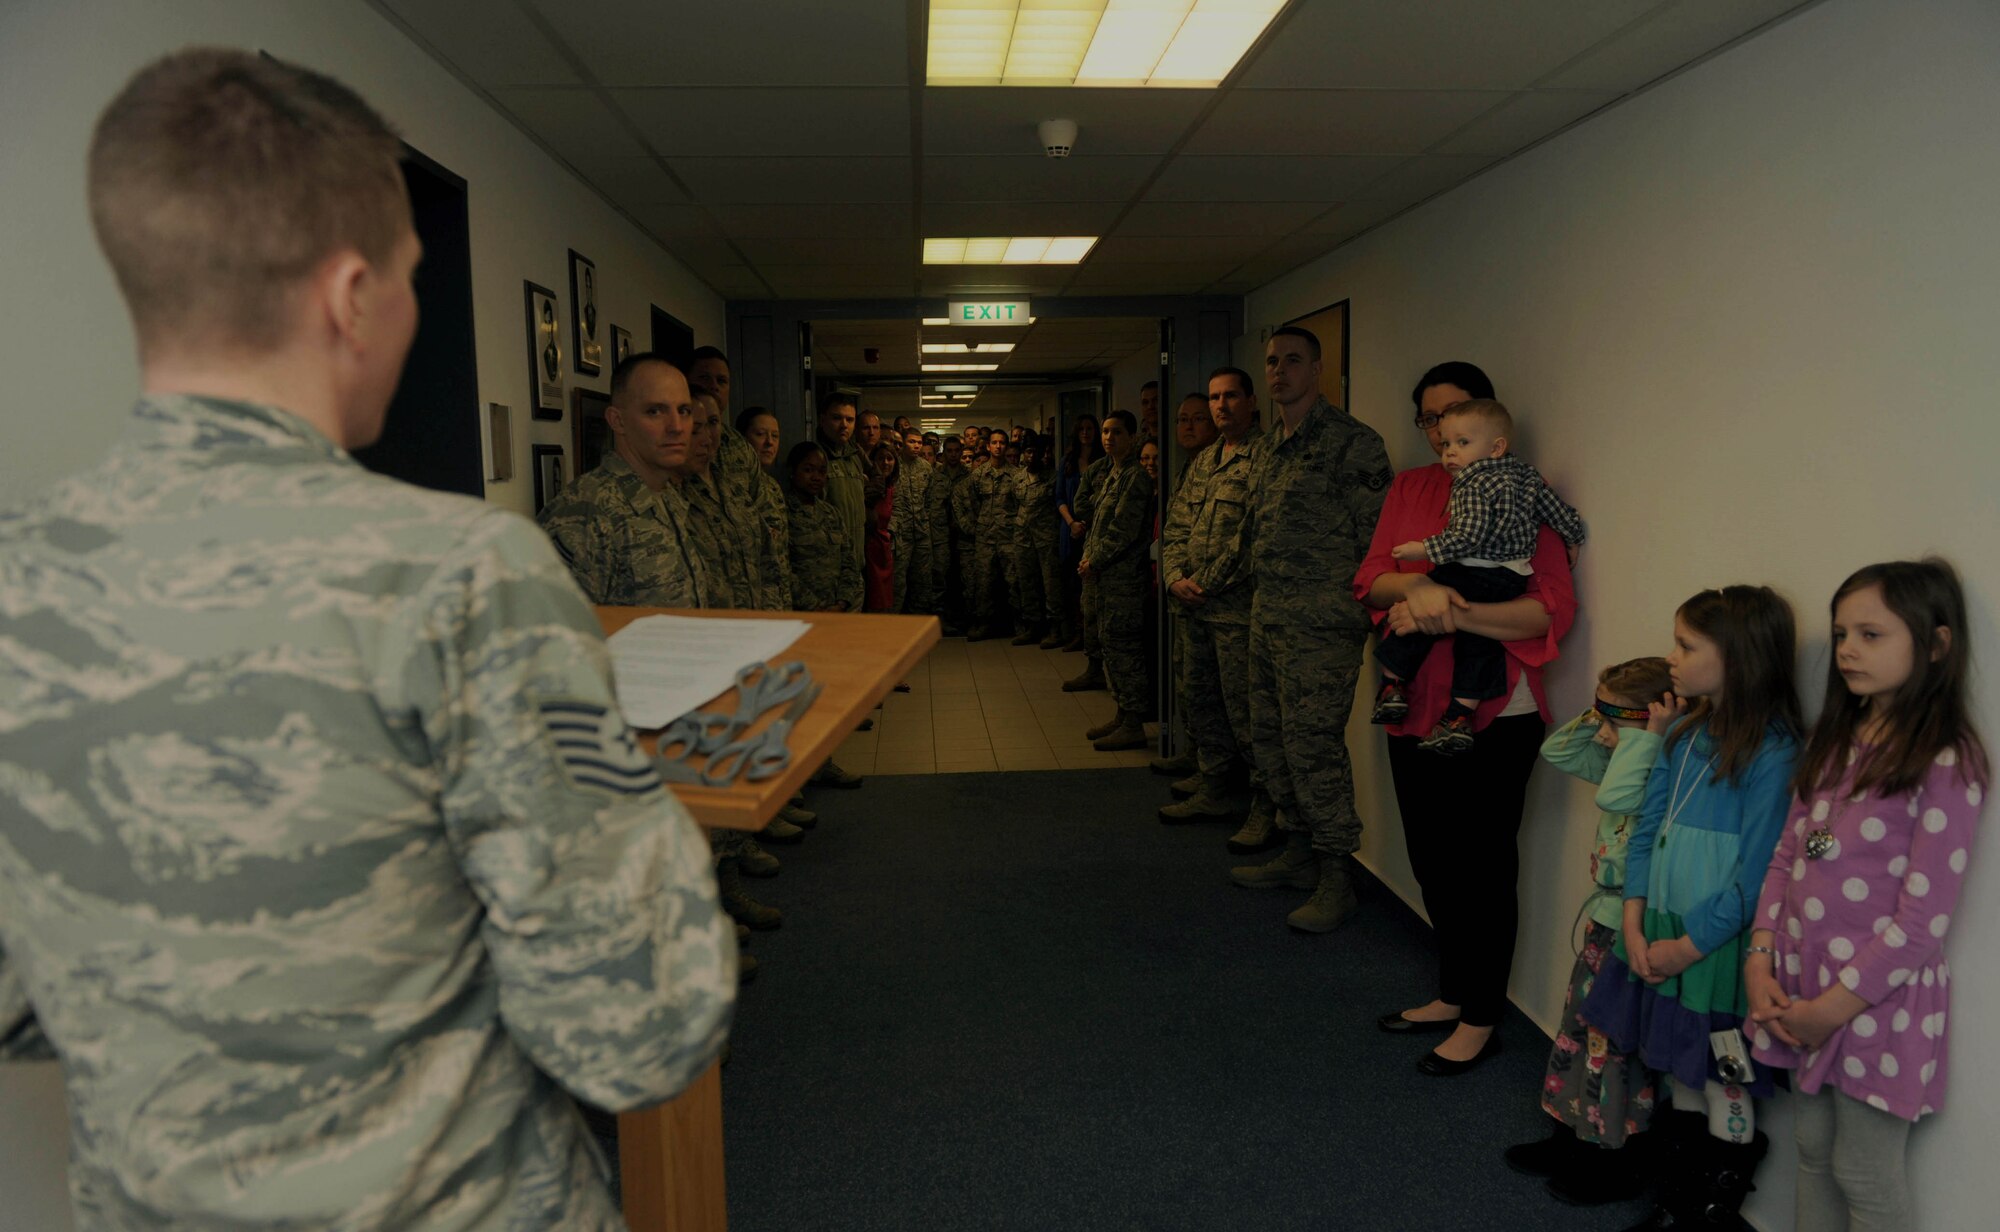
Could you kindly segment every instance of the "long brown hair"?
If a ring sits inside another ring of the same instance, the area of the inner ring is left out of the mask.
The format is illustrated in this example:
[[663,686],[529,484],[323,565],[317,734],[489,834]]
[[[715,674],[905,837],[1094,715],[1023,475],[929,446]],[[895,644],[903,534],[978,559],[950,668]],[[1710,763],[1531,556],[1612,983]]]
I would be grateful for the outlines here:
[[[1910,791],[1920,784],[1934,759],[1947,748],[1957,752],[1964,782],[1986,784],[1990,770],[1984,745],[1970,719],[1966,698],[1970,672],[1970,644],[1963,591],[1954,568],[1941,558],[1873,564],[1850,575],[1837,590],[1829,606],[1830,614],[1846,596],[1873,587],[1912,635],[1913,659],[1910,677],[1884,700],[1881,739],[1857,765],[1853,791],[1895,795]],[[1850,692],[1839,672],[1837,649],[1830,646],[1825,700],[1795,774],[1793,789],[1802,797],[1837,783],[1846,765],[1845,755],[1870,714],[1866,700]],[[1940,645],[1939,629],[1949,631]]]
[[1795,739],[1804,727],[1795,682],[1796,646],[1795,616],[1789,603],[1770,587],[1734,585],[1693,595],[1676,612],[1677,618],[1693,631],[1714,642],[1723,659],[1724,681],[1719,704],[1712,698],[1701,698],[1688,710],[1687,721],[1677,724],[1668,734],[1666,750],[1669,754],[1678,740],[1705,725],[1716,750],[1716,767],[1712,781],[1737,783],[1757,755],[1771,727]]

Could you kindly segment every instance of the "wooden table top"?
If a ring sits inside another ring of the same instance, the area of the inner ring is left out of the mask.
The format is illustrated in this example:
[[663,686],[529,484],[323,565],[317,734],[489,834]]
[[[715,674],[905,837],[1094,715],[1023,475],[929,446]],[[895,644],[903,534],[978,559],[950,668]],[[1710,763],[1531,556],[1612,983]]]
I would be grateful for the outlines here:
[[[869,614],[732,611],[636,607],[597,607],[597,613],[607,637],[640,617],[659,614],[708,618],[805,620],[812,627],[773,663],[803,660],[824,690],[791,732],[792,763],[784,773],[757,784],[740,779],[726,789],[678,783],[669,785],[700,825],[760,831],[869,713],[941,638],[937,617]],[[728,713],[737,705],[733,687],[703,709]],[[761,731],[782,712],[782,708],[765,715],[750,730]],[[647,733],[641,740],[649,752],[655,750],[657,733]]]

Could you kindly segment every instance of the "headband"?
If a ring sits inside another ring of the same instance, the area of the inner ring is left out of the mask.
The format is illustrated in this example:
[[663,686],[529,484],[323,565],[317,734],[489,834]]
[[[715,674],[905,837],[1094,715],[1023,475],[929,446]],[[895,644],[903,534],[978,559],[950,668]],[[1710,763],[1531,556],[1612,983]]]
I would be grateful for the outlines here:
[[1645,708],[1636,708],[1617,705],[1600,700],[1594,700],[1594,708],[1597,713],[1605,717],[1616,720],[1641,721],[1649,718],[1649,710]]

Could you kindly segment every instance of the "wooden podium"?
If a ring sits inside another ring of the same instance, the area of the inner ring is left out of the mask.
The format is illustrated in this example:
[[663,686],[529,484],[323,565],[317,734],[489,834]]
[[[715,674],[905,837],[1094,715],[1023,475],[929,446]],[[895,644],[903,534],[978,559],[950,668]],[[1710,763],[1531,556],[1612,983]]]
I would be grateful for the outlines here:
[[[673,790],[700,825],[760,831],[893,687],[940,639],[937,618],[878,614],[795,613],[619,607],[596,609],[607,637],[639,617],[657,614],[739,619],[806,619],[813,627],[772,663],[803,660],[824,691],[791,732],[792,764],[786,772],[760,783],[739,782],[725,789],[675,784]],[[719,1065],[710,1068],[674,1101],[619,1116],[619,1148],[624,1216],[632,1232],[723,1232],[727,1225]],[[735,707],[733,688],[705,708],[729,713]],[[760,730],[778,717],[773,711],[750,730]],[[643,740],[650,752],[655,740]]]

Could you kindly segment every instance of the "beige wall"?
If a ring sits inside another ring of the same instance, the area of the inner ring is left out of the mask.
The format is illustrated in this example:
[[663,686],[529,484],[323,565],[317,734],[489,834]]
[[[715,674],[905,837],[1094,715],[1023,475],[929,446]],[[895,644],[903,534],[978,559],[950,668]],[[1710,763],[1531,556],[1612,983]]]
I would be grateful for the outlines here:
[[[195,43],[218,43],[260,50],[330,73],[356,88],[400,127],[408,142],[468,181],[477,363],[481,404],[498,401],[513,408],[515,479],[489,485],[488,500],[527,513],[532,507],[529,443],[569,444],[569,424],[530,420],[522,282],[527,279],[554,290],[567,314],[569,247],[597,262],[600,307],[607,321],[630,329],[639,348],[650,340],[648,304],[657,304],[693,326],[699,343],[722,341],[722,300],[361,0],[273,3],[250,0],[93,0],[88,4],[9,0],[0,5],[0,114],[8,119],[0,151],[0,262],[15,309],[0,336],[0,369],[12,373],[7,449],[0,452],[0,500],[22,495],[46,477],[82,467],[118,429],[137,386],[130,333],[109,272],[94,246],[84,209],[83,157],[95,115],[137,67],[164,52]],[[608,389],[609,367],[596,379],[566,373],[568,385]]]
[[[134,396],[137,376],[129,328],[109,273],[94,246],[84,209],[83,158],[94,117],[129,75],[148,59],[189,44],[218,43],[257,49],[331,73],[357,88],[401,127],[408,141],[468,181],[480,398],[513,406],[515,481],[490,485],[489,500],[525,512],[532,504],[529,443],[567,443],[568,424],[532,423],[528,416],[522,280],[556,289],[567,311],[567,248],[575,247],[598,262],[601,309],[646,345],[650,302],[690,322],[703,342],[722,338],[721,300],[360,0],[278,4],[247,0],[92,0],[87,4],[7,0],[0,7],[0,212],[0,262],[11,307],[0,335],[0,370],[9,373],[0,459],[0,501],[17,500],[53,476],[88,464],[120,428]],[[65,1188],[66,1115],[54,1066],[0,1066],[0,1232],[60,1232],[70,1226]],[[609,370],[596,379],[566,378],[606,389]]]
[[[1241,362],[1259,357],[1258,330],[1337,299],[1352,298],[1352,409],[1380,430],[1403,468],[1432,460],[1410,417],[1409,387],[1430,363],[1461,358],[1482,364],[1522,421],[1521,449],[1588,518],[1592,536],[1577,576],[1582,615],[1550,680],[1559,718],[1586,706],[1599,665],[1668,648],[1672,609],[1696,589],[1738,581],[1770,582],[1800,611],[1806,692],[1816,698],[1825,663],[1825,603],[1842,576],[1868,562],[1936,551],[1955,559],[1969,588],[1980,677],[1976,710],[1990,742],[2000,748],[2000,559],[1994,457],[2000,454],[2000,334],[1999,148],[2000,8],[1988,0],[1830,0],[1253,294]],[[2000,850],[1979,852],[1948,944],[1964,975],[1954,983],[1955,1061],[1948,1107],[1915,1134],[1912,1158],[1926,1232],[1991,1226],[1996,1187],[1986,1160],[2000,1132],[2000,1070],[1981,1062],[2000,1018]],[[1521,843],[1523,915],[1514,997],[1542,1025],[1554,1023],[1570,958],[1569,927],[1588,885],[1589,791],[1545,768],[1535,777]],[[1350,728],[1370,865],[1414,902],[1380,738],[1360,710]],[[1790,1227],[1792,1153],[1788,1114],[1768,1118],[1779,1142],[1752,1208],[1765,1228]]]

